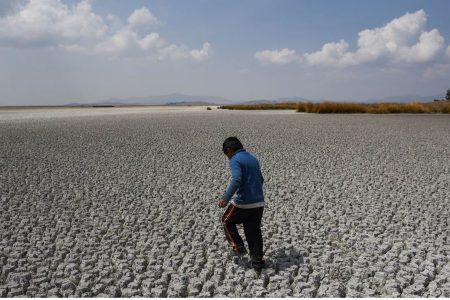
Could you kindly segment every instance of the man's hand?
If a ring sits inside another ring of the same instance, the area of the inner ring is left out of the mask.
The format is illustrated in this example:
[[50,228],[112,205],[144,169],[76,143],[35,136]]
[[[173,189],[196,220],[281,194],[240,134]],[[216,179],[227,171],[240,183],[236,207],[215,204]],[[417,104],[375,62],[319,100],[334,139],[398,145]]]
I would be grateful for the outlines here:
[[226,206],[228,202],[226,200],[222,199],[221,198],[218,202],[218,206],[222,208]]

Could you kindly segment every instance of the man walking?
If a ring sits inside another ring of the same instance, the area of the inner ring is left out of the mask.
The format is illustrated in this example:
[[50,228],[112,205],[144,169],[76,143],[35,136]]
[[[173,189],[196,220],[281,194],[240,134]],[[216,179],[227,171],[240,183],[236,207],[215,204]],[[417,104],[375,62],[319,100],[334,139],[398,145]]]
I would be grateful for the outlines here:
[[[243,224],[245,236],[248,244],[252,266],[259,273],[264,266],[263,253],[263,242],[261,230],[261,223],[264,207],[264,198],[262,186],[264,180],[261,172],[259,163],[255,156],[245,150],[241,142],[235,137],[229,137],[224,141],[222,150],[229,159],[229,164],[232,178],[230,184],[218,204],[223,207],[230,203],[222,218],[222,222],[227,240],[232,248],[232,253],[238,256],[246,255],[247,251],[242,239],[237,230],[236,224]],[[236,197],[231,200],[232,196],[236,193]]]

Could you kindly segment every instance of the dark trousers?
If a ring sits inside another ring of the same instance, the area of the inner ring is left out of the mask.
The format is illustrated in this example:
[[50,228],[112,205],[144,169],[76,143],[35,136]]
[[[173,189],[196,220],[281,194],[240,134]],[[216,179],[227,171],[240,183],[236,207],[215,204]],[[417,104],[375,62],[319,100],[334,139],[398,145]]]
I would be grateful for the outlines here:
[[243,224],[245,236],[248,244],[251,259],[255,262],[259,262],[262,261],[263,255],[263,242],[261,230],[261,223],[264,207],[252,208],[247,209],[239,208],[230,203],[222,218],[222,223],[224,227],[225,235],[233,251],[237,253],[245,249],[243,241],[237,230],[237,224]]

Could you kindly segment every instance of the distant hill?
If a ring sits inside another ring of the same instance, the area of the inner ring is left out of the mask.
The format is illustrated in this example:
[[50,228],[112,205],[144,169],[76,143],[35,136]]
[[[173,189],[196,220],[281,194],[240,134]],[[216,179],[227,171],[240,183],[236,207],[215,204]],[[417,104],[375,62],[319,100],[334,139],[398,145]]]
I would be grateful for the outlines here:
[[180,102],[170,102],[163,105],[172,106],[206,106],[211,105],[209,106],[219,105],[216,103],[205,102],[199,101],[195,101],[189,102],[184,101]]
[[393,102],[397,103],[416,102],[430,102],[436,99],[445,99],[445,93],[443,93],[431,96],[407,95],[403,96],[395,96],[383,98],[373,99],[356,100],[342,101],[338,101],[330,99],[309,99],[302,97],[285,97],[273,99],[261,99],[245,101],[238,103],[241,104],[265,104],[285,102],[322,102],[326,101],[339,102],[351,102],[374,103]]
[[186,105],[190,106],[203,105],[220,105],[234,103],[224,98],[212,96],[196,96],[174,93],[172,94],[156,96],[139,97],[117,98],[112,98],[93,102],[89,103],[70,103],[64,106],[107,106],[144,105]]
[[[338,101],[330,99],[308,99],[304,97],[283,97],[271,99],[258,99],[243,101],[231,101],[222,97],[210,96],[195,96],[176,93],[166,95],[142,97],[112,98],[90,103],[70,103],[65,106],[92,106],[96,105],[100,106],[111,105],[115,106],[132,105],[162,105],[179,106],[184,105],[188,106],[205,105],[210,105],[243,104],[265,104],[285,102],[315,102],[313,103],[328,101],[344,102],[345,101]],[[395,96],[376,99],[350,100],[345,102],[380,103],[385,102],[395,102],[399,103],[412,102],[430,102],[436,99],[445,99],[445,93],[443,93],[431,96],[421,96],[415,95]]]
[[270,99],[260,99],[245,101],[238,103],[240,104],[244,104],[248,105],[255,104],[269,104],[273,103],[290,102],[318,102],[318,100],[312,100],[301,97],[280,97],[282,98]]
[[196,96],[174,93],[172,94],[156,96],[139,97],[119,98],[114,98],[103,100],[95,104],[127,105],[174,105],[179,103],[183,103],[185,105],[217,105],[230,103],[232,102],[222,97],[208,96]]
[[431,96],[408,95],[402,96],[396,96],[388,97],[380,99],[369,99],[363,102],[370,102],[368,103],[379,102],[393,102],[397,103],[414,102],[430,102],[434,100],[435,99],[445,99],[445,94],[443,91],[443,93]]

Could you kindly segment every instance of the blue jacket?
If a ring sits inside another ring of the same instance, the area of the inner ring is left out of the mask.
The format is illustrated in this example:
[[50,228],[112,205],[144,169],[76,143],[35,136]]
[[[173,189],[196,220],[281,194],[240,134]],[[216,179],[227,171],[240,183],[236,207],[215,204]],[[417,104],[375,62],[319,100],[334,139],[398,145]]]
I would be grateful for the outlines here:
[[255,156],[243,149],[241,149],[236,151],[229,161],[232,179],[223,197],[228,202],[236,192],[237,197],[232,200],[233,204],[242,208],[251,208],[264,206],[264,198],[262,186],[264,180],[261,172],[259,163]]

